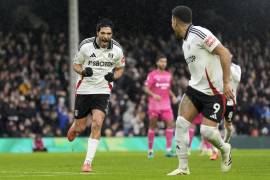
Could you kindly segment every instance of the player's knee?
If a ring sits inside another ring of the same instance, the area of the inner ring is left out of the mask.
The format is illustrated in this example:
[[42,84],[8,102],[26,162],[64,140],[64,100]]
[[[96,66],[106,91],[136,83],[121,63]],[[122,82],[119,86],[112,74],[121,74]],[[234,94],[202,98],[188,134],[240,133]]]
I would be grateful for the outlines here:
[[176,128],[183,129],[188,129],[190,127],[191,123],[183,117],[182,116],[178,116],[176,122]]
[[207,129],[205,125],[201,125],[200,128],[200,132],[201,136],[205,137],[207,134]]
[[155,122],[151,122],[150,121],[149,126],[151,129],[155,129],[157,125]]
[[100,131],[102,126],[102,120],[98,118],[97,119],[93,118],[92,126],[92,130],[95,131]]
[[214,132],[216,129],[217,128],[208,126],[202,124],[200,127],[200,132],[203,137],[207,139],[211,138],[213,136]]

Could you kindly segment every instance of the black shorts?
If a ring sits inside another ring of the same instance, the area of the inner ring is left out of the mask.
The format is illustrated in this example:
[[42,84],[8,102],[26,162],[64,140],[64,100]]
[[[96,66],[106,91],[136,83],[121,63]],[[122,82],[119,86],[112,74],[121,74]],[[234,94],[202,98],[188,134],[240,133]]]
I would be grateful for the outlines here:
[[110,95],[108,94],[91,94],[87,95],[81,94],[77,94],[75,100],[75,106],[74,115],[75,119],[79,119],[85,117],[94,109],[98,109],[102,111],[106,114],[107,113],[110,97]]
[[223,119],[225,111],[225,105],[226,101],[224,96],[219,94],[217,95],[210,96],[203,93],[189,86],[188,87],[186,93],[186,94],[190,99],[198,111],[198,112],[203,114],[203,116],[209,119],[219,123]]
[[231,122],[235,114],[235,107],[233,106],[226,105],[226,109],[224,117],[225,117],[225,119],[227,122]]

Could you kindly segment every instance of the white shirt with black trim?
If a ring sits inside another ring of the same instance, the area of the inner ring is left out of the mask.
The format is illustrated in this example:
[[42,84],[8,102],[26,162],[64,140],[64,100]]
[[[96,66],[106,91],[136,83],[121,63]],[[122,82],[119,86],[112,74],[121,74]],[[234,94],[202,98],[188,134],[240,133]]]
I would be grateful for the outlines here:
[[223,73],[221,65],[219,56],[211,53],[221,42],[207,29],[199,26],[190,25],[187,31],[185,38],[184,38],[182,47],[184,54],[185,59],[188,65],[191,76],[191,78],[189,81],[189,86],[199,91],[208,95],[212,95],[216,94],[223,93]]
[[99,47],[94,36],[93,38],[88,38],[82,41],[80,45],[79,50],[74,59],[73,64],[81,64],[83,68],[87,67],[91,67],[93,71],[93,76],[89,77],[83,77],[80,75],[78,75],[76,87],[76,94],[111,94],[111,88],[113,87],[113,83],[109,83],[103,78],[108,72],[112,72],[115,67],[125,67],[125,58],[123,54],[123,50],[119,43],[112,39],[109,44],[108,48],[103,48]]

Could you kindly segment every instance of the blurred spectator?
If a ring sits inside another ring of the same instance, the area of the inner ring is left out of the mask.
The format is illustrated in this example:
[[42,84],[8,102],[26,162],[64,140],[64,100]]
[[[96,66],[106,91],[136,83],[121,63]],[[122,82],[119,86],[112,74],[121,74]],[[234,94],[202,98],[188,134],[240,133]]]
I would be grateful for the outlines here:
[[[53,33],[38,31],[36,32],[20,32],[16,33],[6,32],[0,32],[0,137],[34,137],[37,132],[42,136],[65,136],[67,128],[73,121],[72,113],[69,109],[68,98],[69,68],[69,61],[67,49],[66,33]],[[148,120],[146,116],[146,96],[142,89],[147,72],[155,66],[154,58],[158,52],[165,53],[168,58],[168,69],[173,75],[173,90],[180,100],[187,86],[189,77],[188,69],[183,56],[180,43],[173,35],[166,38],[137,33],[129,36],[121,36],[120,41],[125,50],[127,64],[124,75],[115,85],[111,98],[109,111],[102,129],[102,136],[134,136],[145,135]],[[237,135],[266,136],[270,135],[270,52],[270,32],[265,32],[263,40],[253,37],[224,38],[221,34],[219,36],[234,55],[234,61],[242,67],[242,78],[239,86],[237,114],[233,123]],[[174,113],[177,114],[177,106],[173,105]],[[157,134],[164,133],[162,127]]]
[[63,97],[59,97],[58,100],[57,111],[58,127],[60,128],[61,132],[61,134],[64,134],[67,130],[69,123],[68,109],[65,105],[65,99]]
[[[20,32],[15,34],[11,33],[0,33],[0,109],[1,118],[0,129],[0,137],[34,137],[36,133],[41,133],[42,136],[63,136],[65,133],[65,127],[69,123],[66,114],[68,114],[67,93],[69,77],[67,73],[68,56],[67,54],[65,34],[61,33],[51,34],[45,32],[36,31],[38,32]],[[57,101],[59,96],[65,99],[64,104]],[[57,106],[61,103],[61,107]]]
[[33,142],[33,150],[34,152],[43,151],[44,152],[45,151],[46,153],[47,149],[44,145],[44,144],[40,135],[36,135]]

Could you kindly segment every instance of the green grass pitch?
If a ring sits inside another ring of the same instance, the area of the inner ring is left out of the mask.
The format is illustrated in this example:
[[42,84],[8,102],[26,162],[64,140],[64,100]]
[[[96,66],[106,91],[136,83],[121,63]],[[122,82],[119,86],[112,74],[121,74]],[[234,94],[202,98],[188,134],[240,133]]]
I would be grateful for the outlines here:
[[216,161],[210,161],[207,156],[199,156],[199,152],[192,152],[189,166],[192,174],[188,176],[183,176],[169,177],[165,174],[175,169],[177,165],[177,158],[165,158],[162,152],[155,153],[155,158],[149,160],[146,157],[146,153],[140,152],[97,152],[95,159],[92,173],[87,174],[79,172],[85,155],[84,153],[51,153],[17,154],[0,154],[0,179],[3,180],[9,179],[16,180],[29,180],[33,179],[42,180],[56,180],[60,179],[77,180],[85,179],[92,180],[107,180],[130,180],[134,179],[143,180],[175,179],[206,180],[251,180],[270,179],[270,150],[234,150],[232,155],[233,159],[233,165],[231,171],[227,173],[222,173],[220,170],[220,158]]

